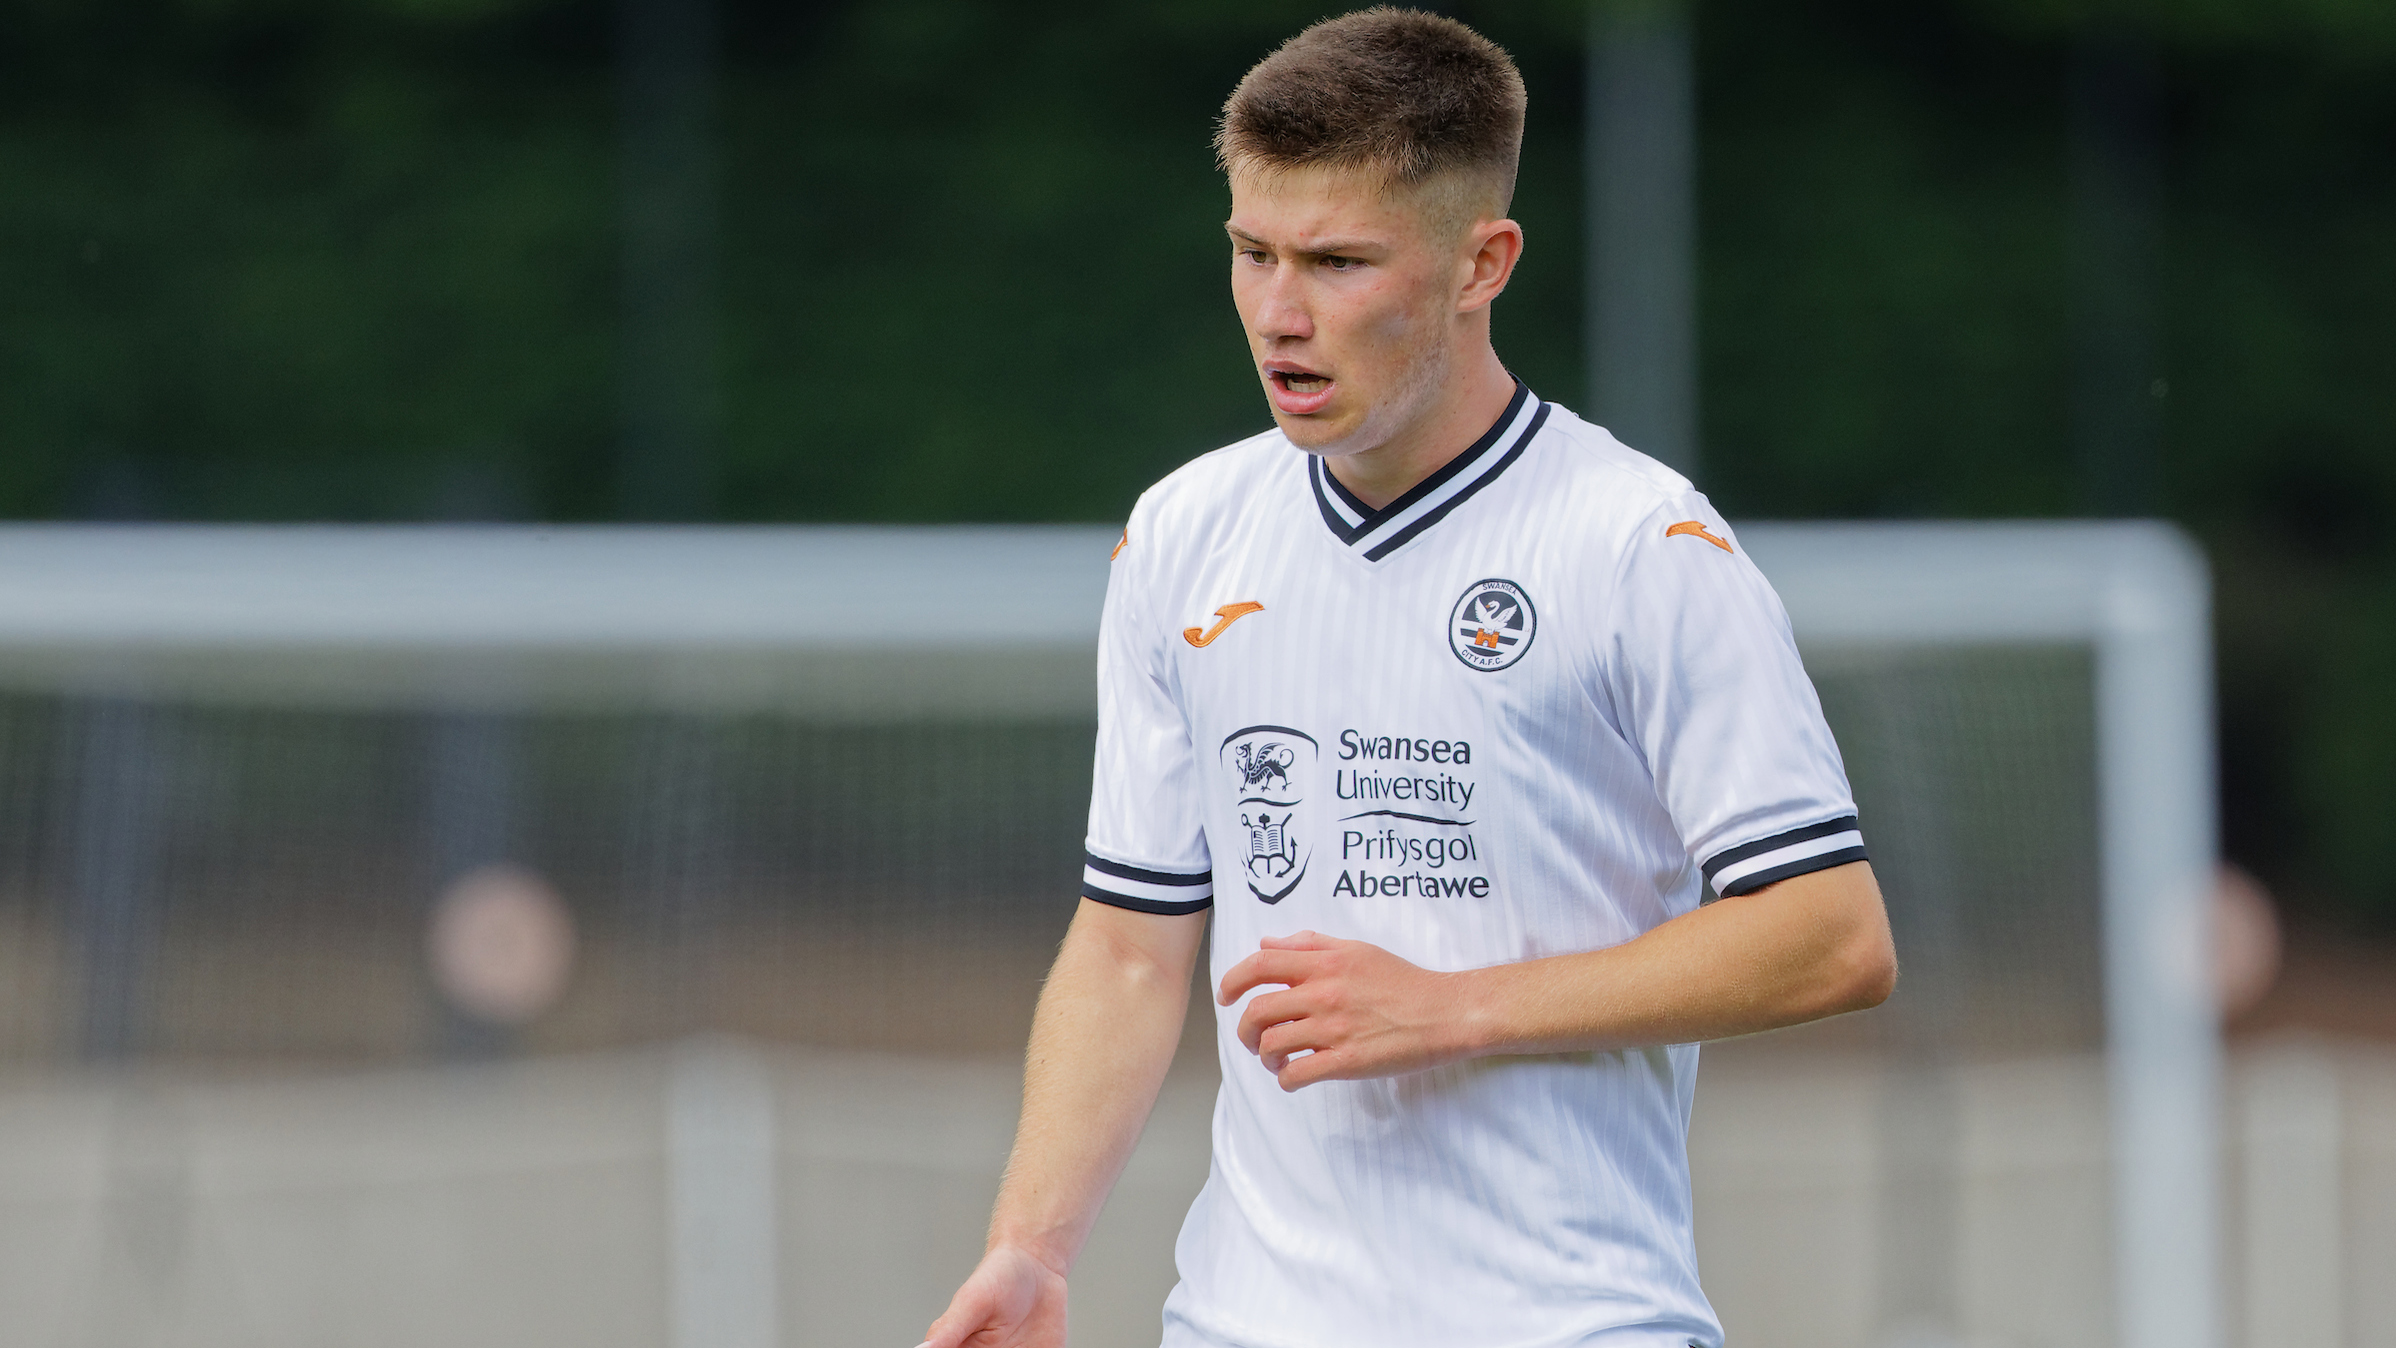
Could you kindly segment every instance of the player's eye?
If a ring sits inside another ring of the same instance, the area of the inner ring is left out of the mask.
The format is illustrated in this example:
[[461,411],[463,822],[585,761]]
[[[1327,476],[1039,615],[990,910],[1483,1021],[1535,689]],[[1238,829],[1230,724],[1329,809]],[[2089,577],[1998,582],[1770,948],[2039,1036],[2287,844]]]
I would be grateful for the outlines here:
[[1323,265],[1335,272],[1345,272],[1361,268],[1362,260],[1350,257],[1334,255],[1323,258]]
[[1268,264],[1269,260],[1264,250],[1253,248],[1244,248],[1237,250],[1238,255],[1252,264],[1261,266]]

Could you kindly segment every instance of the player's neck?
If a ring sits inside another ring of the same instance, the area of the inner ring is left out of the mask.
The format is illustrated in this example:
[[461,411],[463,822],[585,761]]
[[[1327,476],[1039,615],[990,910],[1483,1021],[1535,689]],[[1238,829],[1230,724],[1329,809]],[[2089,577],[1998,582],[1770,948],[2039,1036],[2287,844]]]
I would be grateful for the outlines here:
[[1484,344],[1459,370],[1447,389],[1413,422],[1381,445],[1352,453],[1325,456],[1325,466],[1344,487],[1366,505],[1378,511],[1447,464],[1485,434],[1508,407],[1516,385],[1491,347]]

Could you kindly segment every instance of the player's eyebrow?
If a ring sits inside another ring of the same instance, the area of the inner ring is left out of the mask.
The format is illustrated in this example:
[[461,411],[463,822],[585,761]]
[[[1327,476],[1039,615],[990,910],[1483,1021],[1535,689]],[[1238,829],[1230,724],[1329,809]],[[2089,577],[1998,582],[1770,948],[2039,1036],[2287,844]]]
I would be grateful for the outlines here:
[[[1319,241],[1286,250],[1300,256],[1320,257],[1349,255],[1374,249],[1379,246],[1369,240],[1355,239],[1332,239]],[[1247,233],[1232,225],[1226,224],[1226,232],[1236,240],[1269,249],[1277,246]]]

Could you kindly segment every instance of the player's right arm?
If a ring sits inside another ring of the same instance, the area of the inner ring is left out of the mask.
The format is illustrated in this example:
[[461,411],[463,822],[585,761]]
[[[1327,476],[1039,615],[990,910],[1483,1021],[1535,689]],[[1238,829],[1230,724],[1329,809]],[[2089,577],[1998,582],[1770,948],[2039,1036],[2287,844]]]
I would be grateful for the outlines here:
[[1065,1341],[1066,1277],[1140,1134],[1179,1041],[1205,922],[1205,914],[1159,915],[1083,900],[1038,1002],[1027,1058],[1022,1115],[981,1261],[927,1334],[928,1348],[1061,1348]]
[[983,1259],[928,1335],[932,1348],[1060,1348],[1064,1341],[1065,1277],[1136,1142],[1179,1041],[1212,891],[1211,865],[1198,806],[1197,765],[1186,721],[1172,694],[1167,644],[1181,635],[1153,619],[1145,597],[1153,583],[1145,498],[1114,552],[1097,657],[1098,728],[1083,897],[1038,1003],[1027,1057],[1023,1110]]

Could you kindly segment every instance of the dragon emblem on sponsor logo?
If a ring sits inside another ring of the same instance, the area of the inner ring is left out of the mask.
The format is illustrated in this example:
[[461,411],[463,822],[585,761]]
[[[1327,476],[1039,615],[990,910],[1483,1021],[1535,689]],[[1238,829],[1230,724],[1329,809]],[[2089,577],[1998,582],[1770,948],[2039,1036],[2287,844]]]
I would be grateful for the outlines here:
[[1285,791],[1289,784],[1288,770],[1295,760],[1295,753],[1287,744],[1273,742],[1259,745],[1244,743],[1237,746],[1236,766],[1242,777],[1244,786],[1251,790],[1267,788],[1277,784]]

